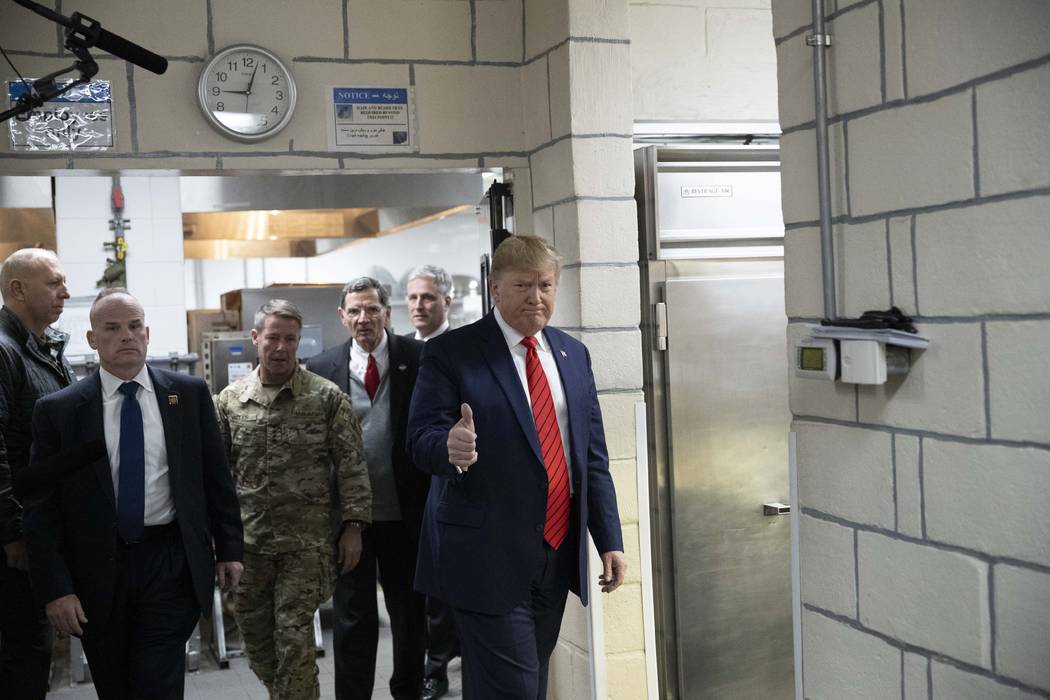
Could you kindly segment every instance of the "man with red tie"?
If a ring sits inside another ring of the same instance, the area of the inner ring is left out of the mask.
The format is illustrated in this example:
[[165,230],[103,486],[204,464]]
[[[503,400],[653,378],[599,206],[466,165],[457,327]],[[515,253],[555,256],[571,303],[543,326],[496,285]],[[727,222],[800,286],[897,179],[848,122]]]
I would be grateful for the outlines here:
[[372,495],[371,524],[363,530],[360,564],[339,577],[333,599],[334,616],[333,629],[336,699],[341,700],[366,700],[372,697],[378,640],[377,573],[390,619],[394,654],[390,693],[395,700],[418,700],[422,691],[425,648],[425,597],[412,589],[419,532],[429,479],[414,467],[406,450],[407,409],[415,383],[422,343],[387,331],[391,313],[388,290],[372,277],[361,277],[350,281],[343,289],[338,310],[341,321],[350,335],[348,341],[315,357],[307,362],[307,369],[334,382],[349,395],[354,410],[360,420]]
[[417,588],[453,607],[466,669],[464,688],[466,698],[540,700],[546,697],[548,659],[556,643],[569,589],[587,603],[587,530],[603,558],[602,591],[611,592],[622,583],[626,568],[615,493],[609,469],[600,409],[588,351],[582,343],[547,325],[553,312],[560,273],[558,254],[537,236],[512,236],[499,246],[493,255],[491,290],[495,309],[480,321],[430,340],[424,350],[409,418],[409,443],[415,465],[435,476],[424,517],[416,579]]

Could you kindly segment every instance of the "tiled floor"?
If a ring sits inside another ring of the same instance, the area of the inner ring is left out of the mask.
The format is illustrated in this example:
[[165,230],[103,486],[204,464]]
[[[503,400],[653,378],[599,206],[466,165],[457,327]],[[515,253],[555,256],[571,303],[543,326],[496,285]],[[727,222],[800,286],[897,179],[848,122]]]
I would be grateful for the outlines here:
[[[190,700],[267,700],[267,693],[251,671],[245,658],[231,658],[228,669],[220,669],[210,652],[206,648],[200,654],[200,670],[186,675],[185,699]],[[67,658],[62,658],[61,650],[56,650],[56,669],[54,688],[46,697],[58,700],[93,700],[97,696],[91,683],[71,684]],[[375,689],[373,695],[374,700],[391,700],[388,684],[392,669],[390,626],[382,618],[380,630]],[[325,656],[317,658],[322,700],[334,700],[334,666],[330,628],[323,627]],[[459,658],[450,663],[449,671],[450,691],[446,697],[453,699],[462,697]],[[67,642],[61,641],[59,645],[64,646]]]

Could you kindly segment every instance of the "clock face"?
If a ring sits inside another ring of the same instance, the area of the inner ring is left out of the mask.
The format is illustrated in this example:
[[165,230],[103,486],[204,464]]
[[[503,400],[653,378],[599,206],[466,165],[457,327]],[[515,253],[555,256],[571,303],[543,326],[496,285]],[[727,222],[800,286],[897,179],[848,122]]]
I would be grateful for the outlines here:
[[256,46],[241,45],[229,47],[218,53],[206,66],[199,79],[198,98],[205,115],[220,132],[240,140],[253,141],[269,137],[284,127],[292,116],[296,98],[296,90],[293,78],[282,62],[270,52]]

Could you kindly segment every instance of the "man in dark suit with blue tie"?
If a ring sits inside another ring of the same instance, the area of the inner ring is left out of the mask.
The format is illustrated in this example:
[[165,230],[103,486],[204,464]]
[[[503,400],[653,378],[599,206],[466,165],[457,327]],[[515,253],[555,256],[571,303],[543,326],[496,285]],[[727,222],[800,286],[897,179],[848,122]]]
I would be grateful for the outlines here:
[[81,636],[96,689],[102,699],[181,699],[184,685],[184,647],[202,611],[210,612],[215,576],[224,590],[236,587],[242,569],[243,539],[239,508],[209,391],[201,379],[145,366],[149,332],[140,303],[124,290],[104,290],[91,306],[88,342],[99,354],[101,369],[80,382],[37,401],[33,419],[33,442],[29,472],[50,470],[57,454],[70,461],[62,475],[27,499],[24,519],[32,581],[55,629]]
[[568,591],[575,591],[587,603],[587,530],[601,553],[604,569],[598,580],[607,593],[621,585],[626,569],[615,493],[609,469],[601,415],[588,351],[583,344],[547,324],[553,312],[560,272],[558,254],[539,237],[513,235],[499,246],[493,255],[491,288],[495,309],[480,321],[429,340],[424,350],[409,417],[409,442],[415,464],[434,476],[424,519],[416,577],[417,589],[446,602],[454,611],[464,659],[466,697],[481,699],[543,700],[546,696],[548,662],[557,640]]

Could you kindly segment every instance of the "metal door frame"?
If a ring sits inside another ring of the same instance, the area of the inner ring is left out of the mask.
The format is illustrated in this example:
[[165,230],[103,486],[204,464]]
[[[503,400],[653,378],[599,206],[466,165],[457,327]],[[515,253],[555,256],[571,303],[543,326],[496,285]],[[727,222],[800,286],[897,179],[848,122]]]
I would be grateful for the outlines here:
[[655,623],[657,630],[657,666],[660,697],[670,700],[677,698],[678,675],[677,624],[675,601],[673,544],[671,537],[669,471],[666,457],[668,413],[663,379],[666,375],[665,358],[656,346],[658,320],[655,311],[655,305],[664,301],[662,289],[667,276],[663,263],[658,260],[658,215],[656,203],[657,147],[650,146],[635,150],[635,198],[637,205],[639,240],[643,389],[647,411],[650,518]]
[[[702,269],[725,261],[715,260],[661,260],[659,239],[660,223],[657,202],[658,146],[650,145],[634,150],[635,186],[639,239],[643,389],[647,411],[650,519],[650,527],[659,695],[667,700],[681,700],[675,574],[676,568],[673,547],[672,480],[670,466],[670,422],[669,397],[665,388],[668,374],[667,357],[658,340],[660,333],[665,331],[666,317],[661,315],[660,305],[665,303],[664,289],[668,279],[680,276],[688,268]],[[739,159],[770,158],[768,150],[760,156],[742,153]]]

